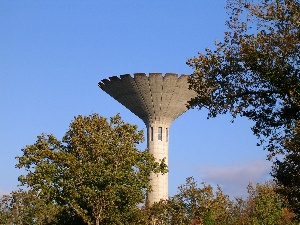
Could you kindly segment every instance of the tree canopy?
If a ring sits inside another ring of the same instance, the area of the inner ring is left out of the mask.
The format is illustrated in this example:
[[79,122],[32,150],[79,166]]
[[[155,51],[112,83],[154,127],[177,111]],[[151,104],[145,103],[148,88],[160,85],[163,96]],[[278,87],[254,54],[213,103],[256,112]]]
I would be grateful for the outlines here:
[[61,141],[51,135],[41,134],[33,145],[29,145],[22,150],[24,154],[18,158],[17,168],[25,168],[28,173],[24,176],[19,177],[21,184],[38,194],[40,198],[55,205],[66,207],[72,212],[83,220],[87,224],[136,224],[139,219],[139,213],[138,204],[144,202],[146,192],[152,190],[148,183],[150,173],[167,172],[166,165],[162,162],[156,162],[152,154],[137,149],[137,144],[143,141],[143,132],[137,130],[137,126],[128,124],[121,120],[119,115],[112,117],[109,122],[97,114],[93,114],[89,116],[77,116],[71,123],[69,129]]
[[263,184],[248,185],[248,196],[246,199],[240,198],[231,198],[222,191],[221,187],[217,186],[215,192],[213,186],[203,183],[200,188],[192,176],[186,179],[186,184],[180,186],[178,193],[167,200],[156,203],[147,211],[148,220],[148,224],[170,224],[175,225],[180,224],[184,224],[188,225],[193,224],[216,225],[257,225],[261,224],[268,225],[296,225],[299,221],[295,219],[295,214],[287,209],[283,204],[285,200],[276,192],[277,187],[275,183],[270,181]]
[[[298,179],[300,174],[299,139],[300,119],[300,8],[300,0],[262,0],[258,1],[246,0],[227,0],[227,9],[229,18],[226,23],[228,28],[224,35],[224,40],[215,43],[215,49],[208,49],[194,58],[189,59],[186,63],[195,70],[189,79],[190,87],[197,92],[198,96],[190,101],[190,107],[208,108],[210,117],[214,117],[220,114],[230,113],[233,117],[244,116],[255,122],[252,128],[254,133],[260,140],[258,144],[262,144],[269,152],[269,159],[274,161],[273,175],[279,183],[288,188],[288,192],[293,193],[293,198],[289,198],[291,204],[299,209],[300,191]],[[284,157],[276,157],[280,154],[284,154]],[[284,181],[283,172],[286,176]]]

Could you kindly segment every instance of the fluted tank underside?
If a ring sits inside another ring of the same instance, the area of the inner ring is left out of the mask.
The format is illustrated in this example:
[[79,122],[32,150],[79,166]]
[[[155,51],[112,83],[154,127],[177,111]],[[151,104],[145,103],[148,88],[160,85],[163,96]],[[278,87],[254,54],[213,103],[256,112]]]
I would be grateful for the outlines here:
[[163,77],[161,73],[151,73],[147,77],[145,73],[135,73],[134,78],[128,74],[119,76],[120,78],[116,76],[111,77],[108,79],[104,79],[99,83],[99,87],[102,89],[144,121],[146,125],[149,124],[162,121],[169,124],[187,110],[186,102],[195,96],[195,92],[188,89],[188,83],[187,81],[188,75],[181,75],[178,79],[178,75],[173,73],[167,73]]
[[[197,95],[196,93],[188,88],[188,75],[181,75],[179,78],[177,74],[168,73],[164,76],[160,73],[151,73],[147,77],[145,73],[135,73],[134,78],[127,74],[119,77],[115,76],[103,80],[99,83],[99,87],[109,94],[115,99],[126,107],[144,121],[147,127],[147,146],[150,153],[153,154],[157,161],[164,159],[168,166],[168,146],[169,127],[173,121],[188,109],[186,105],[189,100]],[[150,174],[150,184],[153,192],[147,193],[147,204],[151,205],[155,202],[168,198],[168,174]]]

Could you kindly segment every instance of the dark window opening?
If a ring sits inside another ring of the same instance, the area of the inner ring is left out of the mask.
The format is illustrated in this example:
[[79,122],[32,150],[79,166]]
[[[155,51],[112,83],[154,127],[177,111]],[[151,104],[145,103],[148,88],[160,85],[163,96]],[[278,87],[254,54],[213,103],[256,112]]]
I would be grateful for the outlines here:
[[162,141],[162,127],[158,127],[158,140],[161,141]]
[[153,127],[150,127],[150,140],[153,141]]
[[169,136],[168,132],[168,128],[166,128],[166,142],[168,142],[168,134]]

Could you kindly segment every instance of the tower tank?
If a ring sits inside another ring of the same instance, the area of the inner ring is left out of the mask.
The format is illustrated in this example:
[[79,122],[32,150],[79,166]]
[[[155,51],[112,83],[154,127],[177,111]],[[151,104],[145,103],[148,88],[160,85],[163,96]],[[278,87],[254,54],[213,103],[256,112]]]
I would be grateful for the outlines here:
[[[109,79],[104,79],[99,82],[99,87],[128,109],[137,116],[144,121],[147,129],[147,147],[149,152],[153,154],[157,161],[165,158],[165,162],[168,166],[169,131],[170,126],[173,121],[186,111],[188,110],[187,103],[191,98],[196,97],[196,93],[188,88],[189,86],[187,80],[189,75],[181,75],[179,78],[177,74],[171,73],[166,73],[163,77],[161,73],[149,73],[149,77],[144,73],[135,73],[133,77],[129,74],[118,76],[109,77]],[[150,174],[150,184],[152,187],[152,192],[147,193],[147,204],[150,205],[163,199],[168,199],[168,174]]]

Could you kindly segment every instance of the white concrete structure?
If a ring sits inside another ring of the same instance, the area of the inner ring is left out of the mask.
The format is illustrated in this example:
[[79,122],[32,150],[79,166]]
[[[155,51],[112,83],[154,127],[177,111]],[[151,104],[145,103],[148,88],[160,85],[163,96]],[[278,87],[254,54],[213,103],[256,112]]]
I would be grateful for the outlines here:
[[[147,144],[149,152],[153,154],[157,160],[165,159],[166,164],[168,164],[169,129],[172,122],[183,113],[187,110],[187,101],[196,96],[195,92],[188,89],[187,75],[182,75],[178,78],[178,74],[168,73],[164,76],[160,73],[150,73],[148,77],[143,73],[136,73],[133,78],[128,74],[119,76],[120,78],[116,76],[105,79],[99,82],[99,87],[106,92],[136,115],[143,120],[147,128]],[[147,204],[151,204],[160,200],[161,199],[168,199],[168,174],[161,175],[151,174],[151,184],[153,191],[147,195]]]

